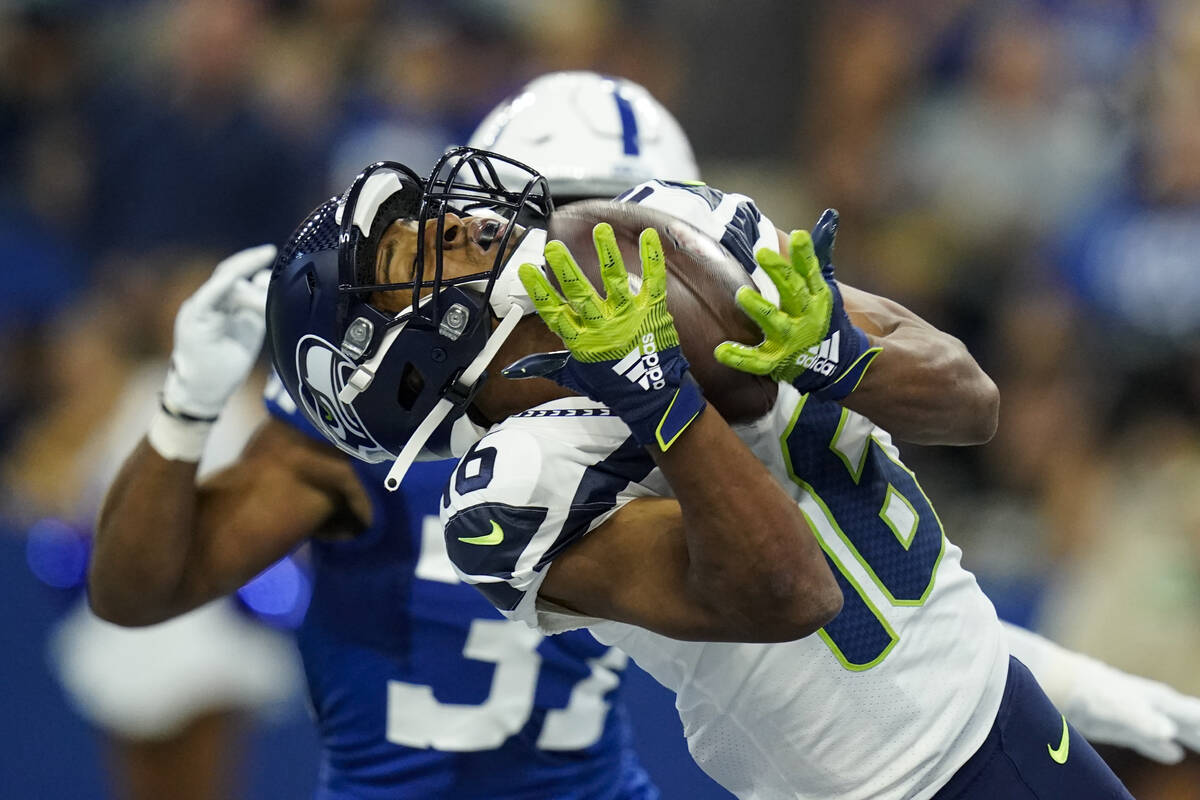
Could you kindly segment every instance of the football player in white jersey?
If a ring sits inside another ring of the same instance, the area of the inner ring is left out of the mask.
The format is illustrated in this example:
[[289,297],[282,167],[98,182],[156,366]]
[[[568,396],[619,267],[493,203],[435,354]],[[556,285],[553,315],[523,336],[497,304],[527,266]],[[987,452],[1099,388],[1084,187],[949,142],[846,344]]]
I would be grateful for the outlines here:
[[[753,202],[745,196],[726,194],[716,210],[697,203],[700,189],[672,190],[656,180],[696,184],[702,179],[686,134],[668,110],[645,89],[632,81],[585,71],[554,72],[536,78],[490,112],[473,133],[467,145],[504,154],[531,166],[547,178],[557,207],[578,199],[617,195],[627,199],[638,194],[640,204],[688,219],[714,238],[733,245],[749,268],[756,271],[752,248],[768,242],[746,241],[737,231],[739,213],[752,218]],[[1163,684],[1126,674],[1096,660],[1065,649],[1036,634],[1009,623],[1002,623],[1009,651],[1029,667],[1050,698],[1089,741],[1125,746],[1155,760],[1173,764],[1183,757],[1185,746],[1200,750],[1200,701],[1182,695]],[[941,425],[941,409],[930,409],[935,424]],[[633,191],[626,191],[634,183],[645,183]]]
[[[666,301],[663,253],[653,229],[642,234],[642,286],[634,293],[608,226],[595,229],[606,298],[598,297],[561,244],[543,245],[545,232],[516,224],[518,213],[549,216],[552,206],[544,178],[510,159],[465,148],[447,153],[425,183],[400,164],[378,163],[359,176],[337,204],[338,232],[282,254],[273,273],[267,309],[271,357],[289,392],[324,436],[360,458],[396,461],[385,485],[395,486],[421,448],[450,448],[463,457],[442,498],[446,544],[457,570],[508,616],[551,633],[585,625],[602,641],[620,646],[676,695],[689,746],[698,763],[728,790],[747,798],[1129,797],[1118,780],[1050,704],[1024,666],[1010,658],[1000,625],[884,428],[912,441],[961,441],[986,439],[995,424],[995,389],[960,344],[894,303],[835,283],[827,251],[837,219],[827,215],[819,225],[820,256],[803,230],[783,238],[751,204],[705,187],[661,184],[633,189],[627,203],[670,191],[690,218],[729,213],[727,250],[755,272],[760,292],[741,288],[737,302],[765,330],[763,344],[719,346],[720,361],[779,380],[777,401],[766,415],[731,428],[691,376]],[[664,231],[704,247],[683,221],[666,221]],[[561,299],[544,276],[547,261],[567,296]]]

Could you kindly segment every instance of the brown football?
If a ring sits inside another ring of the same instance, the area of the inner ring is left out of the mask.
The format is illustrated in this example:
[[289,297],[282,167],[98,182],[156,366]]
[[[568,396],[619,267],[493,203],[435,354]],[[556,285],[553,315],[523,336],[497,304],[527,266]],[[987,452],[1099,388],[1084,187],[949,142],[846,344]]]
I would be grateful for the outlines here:
[[612,225],[627,271],[640,275],[639,237],[642,230],[651,226],[660,233],[668,272],[667,301],[692,371],[709,401],[730,422],[746,422],[764,415],[774,404],[777,388],[771,379],[734,370],[718,363],[713,356],[714,347],[726,339],[754,345],[763,339],[760,330],[735,306],[734,294],[741,285],[753,285],[744,269],[721,244],[689,224],[657,210],[603,200],[587,200],[554,211],[548,227],[548,238],[563,241],[594,286],[602,286],[592,235],[593,225],[603,221]]

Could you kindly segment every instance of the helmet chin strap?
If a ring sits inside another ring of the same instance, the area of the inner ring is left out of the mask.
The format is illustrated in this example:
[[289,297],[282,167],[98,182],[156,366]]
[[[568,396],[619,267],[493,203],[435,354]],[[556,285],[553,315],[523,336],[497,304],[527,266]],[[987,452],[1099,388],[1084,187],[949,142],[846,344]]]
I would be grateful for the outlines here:
[[[389,491],[396,491],[405,475],[424,445],[454,408],[453,402],[443,396],[417,428],[401,450],[385,479],[385,488]],[[526,313],[520,305],[512,304],[479,353],[464,370],[458,380],[468,391],[473,388],[486,367]]]
[[502,267],[497,277],[489,299],[494,313],[499,317],[505,316],[513,306],[519,306],[524,314],[534,313],[534,307],[518,276],[518,267],[526,262],[541,266],[545,263],[544,252],[548,232],[540,228],[531,228],[525,231],[521,239]]

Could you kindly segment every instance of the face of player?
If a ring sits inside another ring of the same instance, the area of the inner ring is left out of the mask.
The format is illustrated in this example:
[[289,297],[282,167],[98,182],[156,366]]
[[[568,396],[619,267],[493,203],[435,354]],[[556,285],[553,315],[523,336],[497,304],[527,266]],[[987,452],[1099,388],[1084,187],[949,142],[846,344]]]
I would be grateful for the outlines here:
[[[505,229],[505,222],[492,217],[472,216],[460,217],[448,211],[444,217],[443,233],[441,237],[443,280],[489,272],[495,263],[496,251]],[[381,237],[376,256],[376,274],[379,283],[403,283],[415,280],[418,233],[416,220],[394,221]],[[424,234],[425,283],[432,281],[435,268],[438,233],[436,219],[426,223]],[[372,302],[379,308],[391,311],[401,311],[412,304],[411,290],[395,290],[374,295]],[[518,225],[508,240],[508,255],[514,249],[524,229]],[[426,295],[431,288],[424,287],[421,292]]]

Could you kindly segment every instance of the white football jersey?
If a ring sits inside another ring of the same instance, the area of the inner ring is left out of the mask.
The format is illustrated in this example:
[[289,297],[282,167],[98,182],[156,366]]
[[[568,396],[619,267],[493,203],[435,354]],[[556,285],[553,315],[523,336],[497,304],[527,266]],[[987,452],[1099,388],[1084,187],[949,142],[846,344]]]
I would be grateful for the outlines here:
[[[961,551],[946,539],[935,511],[885,431],[843,406],[781,386],[773,411],[754,423],[734,429],[795,498],[820,542],[845,598],[842,612],[815,636],[777,644],[701,643],[674,640],[628,624],[580,617],[536,597],[547,567],[557,555],[636,497],[671,496],[671,487],[623,422],[604,406],[582,397],[555,401],[511,417],[493,428],[464,455],[443,496],[442,513],[448,552],[460,576],[478,587],[503,613],[549,634],[584,625],[603,643],[618,646],[675,693],[690,751],[704,771],[740,798],[834,800],[928,798],[979,748],[993,724],[1005,685],[1008,655],[993,607],[960,562]],[[622,196],[633,203],[660,194],[658,207],[689,220],[718,239],[749,269],[757,246],[778,247],[775,233],[751,202],[704,187],[651,182]]]

